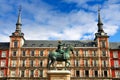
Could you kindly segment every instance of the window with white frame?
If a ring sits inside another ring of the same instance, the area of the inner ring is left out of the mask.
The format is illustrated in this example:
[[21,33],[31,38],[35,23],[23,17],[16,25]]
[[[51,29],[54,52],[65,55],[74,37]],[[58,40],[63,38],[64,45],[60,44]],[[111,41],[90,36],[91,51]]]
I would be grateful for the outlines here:
[[76,51],[76,56],[79,56],[79,51]]
[[11,77],[15,77],[16,72],[15,71],[11,71]]
[[13,51],[12,56],[16,56],[17,55],[17,51]]
[[25,71],[23,71],[25,70],[21,71],[21,77],[25,77],[24,76]]
[[16,67],[16,60],[12,60],[12,67]]
[[97,60],[93,60],[92,63],[94,67],[98,66],[98,61]]
[[39,73],[39,77],[43,77],[43,70],[40,70]]
[[31,67],[35,66],[34,65],[34,61],[32,59],[30,62]]
[[115,71],[115,76],[116,78],[120,78],[120,71]]
[[41,68],[43,65],[43,61],[40,61],[40,64],[39,64]]
[[5,67],[6,65],[6,60],[1,60],[1,67]]
[[76,70],[76,77],[80,77],[80,71],[78,70]]
[[6,51],[2,51],[1,57],[6,57]]
[[14,47],[18,47],[18,41],[14,41]]
[[104,71],[104,77],[107,77],[108,76],[107,71]]
[[4,70],[0,70],[0,77],[4,77]]
[[90,56],[88,55],[88,51],[86,49],[83,53],[85,57],[86,57]]
[[102,50],[102,56],[106,56],[106,51],[104,50]]
[[42,51],[44,50],[40,51],[40,56],[43,56],[44,51]]
[[35,54],[35,50],[32,50],[31,52],[31,56],[34,56]]
[[92,51],[92,56],[97,56],[96,51]]
[[22,67],[25,67],[25,60],[23,60],[22,63]]
[[114,67],[119,67],[119,63],[118,60],[114,60]]
[[88,66],[88,60],[84,60],[84,66]]
[[22,52],[22,56],[25,56],[26,52],[25,50],[23,51]]
[[75,66],[77,66],[78,68],[79,64],[79,60],[75,60]]
[[104,48],[106,47],[105,41],[103,40],[99,43],[101,43],[101,47]]
[[30,73],[30,77],[34,77],[34,70],[31,70]]
[[103,60],[102,63],[102,67],[107,67],[107,61]]
[[118,58],[118,53],[119,52],[115,51],[113,53],[113,58]]
[[85,77],[89,77],[89,70],[85,70]]
[[98,71],[96,69],[94,72],[94,76],[97,77],[98,77]]

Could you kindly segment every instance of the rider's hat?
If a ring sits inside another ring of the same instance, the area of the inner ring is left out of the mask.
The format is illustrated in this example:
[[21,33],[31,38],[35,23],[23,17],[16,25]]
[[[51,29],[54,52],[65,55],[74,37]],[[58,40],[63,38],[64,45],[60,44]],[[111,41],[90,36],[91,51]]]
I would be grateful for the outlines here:
[[61,43],[61,40],[59,40],[58,43]]

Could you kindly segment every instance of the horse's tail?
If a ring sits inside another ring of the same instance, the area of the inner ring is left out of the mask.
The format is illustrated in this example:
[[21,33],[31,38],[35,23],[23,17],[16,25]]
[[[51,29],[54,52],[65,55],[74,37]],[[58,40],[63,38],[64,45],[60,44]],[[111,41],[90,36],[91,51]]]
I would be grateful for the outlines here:
[[47,68],[50,68],[50,63],[49,65],[50,58],[50,54],[48,55],[47,64]]

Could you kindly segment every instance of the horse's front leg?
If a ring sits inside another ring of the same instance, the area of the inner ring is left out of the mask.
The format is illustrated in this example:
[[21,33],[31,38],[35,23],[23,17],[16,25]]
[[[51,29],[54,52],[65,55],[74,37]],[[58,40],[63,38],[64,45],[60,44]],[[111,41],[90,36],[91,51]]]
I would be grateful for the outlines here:
[[56,69],[56,62],[55,64],[56,60],[54,60],[52,61],[52,65],[54,69],[55,71]]
[[[65,62],[65,71],[67,68],[68,67],[70,66],[70,63],[67,59]],[[67,64],[68,64],[68,65],[67,66]]]

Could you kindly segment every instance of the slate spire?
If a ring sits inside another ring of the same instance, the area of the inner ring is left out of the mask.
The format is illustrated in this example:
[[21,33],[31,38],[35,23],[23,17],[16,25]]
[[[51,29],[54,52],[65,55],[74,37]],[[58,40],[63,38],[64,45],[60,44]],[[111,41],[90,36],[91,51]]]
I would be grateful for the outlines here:
[[101,32],[99,33],[104,32],[103,27],[103,25],[100,14],[100,8],[98,6],[98,25],[97,23],[98,27],[98,32]]
[[21,18],[21,7],[20,5],[19,10],[18,17],[16,25],[16,32],[21,32],[21,25],[22,27]]

